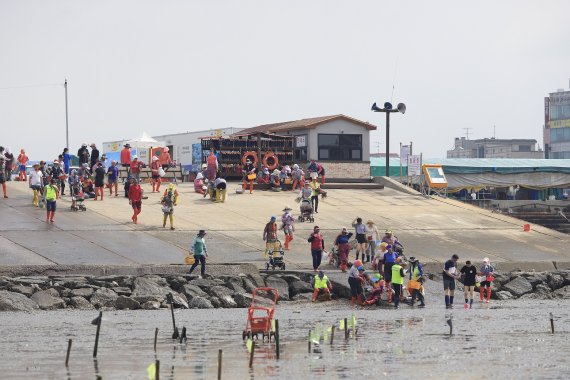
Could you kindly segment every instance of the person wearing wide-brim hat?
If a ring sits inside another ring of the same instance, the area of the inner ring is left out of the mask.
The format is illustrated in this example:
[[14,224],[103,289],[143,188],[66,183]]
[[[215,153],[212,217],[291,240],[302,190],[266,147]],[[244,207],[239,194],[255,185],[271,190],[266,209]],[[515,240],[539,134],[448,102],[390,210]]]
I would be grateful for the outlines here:
[[279,169],[274,169],[273,172],[271,172],[269,181],[271,188],[279,188],[280,190],[280,176],[279,178],[280,173]]
[[285,242],[284,246],[286,250],[289,250],[289,243],[293,240],[294,224],[294,218],[292,214],[291,215],[292,208],[286,205],[284,209],[283,208],[284,213],[281,219],[283,224],[282,228],[285,234]]
[[206,230],[199,230],[198,234],[193,240],[190,247],[190,251],[193,255],[195,260],[188,273],[188,276],[192,274],[193,271],[200,263],[201,267],[201,276],[205,275],[206,262],[206,258],[208,257],[206,244],[204,238],[206,235]]
[[377,244],[379,244],[380,238],[379,232],[373,220],[369,219],[366,223],[366,230],[368,246],[366,253],[366,261],[369,262],[373,261],[376,253]]
[[120,156],[120,162],[122,167],[127,169],[127,179],[131,174],[130,170],[131,162],[131,151],[130,149],[131,147],[129,143],[126,143],[121,151]]

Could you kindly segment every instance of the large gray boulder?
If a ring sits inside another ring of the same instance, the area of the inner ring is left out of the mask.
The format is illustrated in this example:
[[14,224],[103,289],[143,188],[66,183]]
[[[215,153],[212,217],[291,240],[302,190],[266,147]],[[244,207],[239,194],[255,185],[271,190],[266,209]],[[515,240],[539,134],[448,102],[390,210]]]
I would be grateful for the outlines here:
[[132,310],[140,309],[141,306],[140,303],[135,300],[125,296],[120,295],[115,302],[115,308],[119,310],[123,310],[127,309]]
[[60,281],[62,286],[66,288],[73,289],[81,288],[85,286],[88,282],[87,278],[83,277],[71,277],[69,278],[64,278]]
[[189,308],[194,309],[213,309],[214,307],[211,302],[207,299],[203,297],[194,297],[189,303]]
[[289,283],[289,292],[292,297],[302,293],[312,293],[313,291],[313,287],[308,283],[304,281],[298,280],[297,281],[293,281]]
[[538,273],[526,274],[526,273],[522,275],[524,277],[530,282],[534,289],[538,284],[547,282],[547,276],[546,274]]
[[122,295],[125,296],[130,296],[132,293],[131,289],[127,287],[123,287],[119,286],[120,287],[114,287],[110,289],[112,290],[120,296]]
[[286,280],[280,277],[276,276],[268,276],[265,280],[267,287],[275,288],[278,290],[279,296],[279,300],[288,300],[290,299],[289,294],[289,286]]
[[147,310],[157,310],[161,308],[161,303],[157,301],[148,301],[143,304],[142,305],[142,309]]
[[502,289],[508,291],[516,297],[520,297],[525,294],[533,291],[533,287],[531,283],[523,276],[519,276],[513,280],[503,285]]
[[65,308],[65,302],[60,298],[55,297],[47,291],[38,291],[32,295],[30,299],[38,304],[39,308],[43,310],[52,310],[56,309]]
[[29,312],[39,308],[38,304],[32,300],[27,298],[25,295],[18,293],[1,290],[0,293],[0,311],[25,311]]
[[536,299],[540,300],[551,299],[553,298],[550,287],[545,284],[541,283],[536,286],[534,292],[530,293],[528,293],[522,296],[521,299]]
[[28,297],[30,297],[34,292],[34,288],[33,288],[30,286],[19,285],[15,285],[10,287],[10,291],[22,294]]
[[555,290],[559,289],[564,286],[564,277],[559,274],[553,273],[547,275],[547,283],[549,287],[553,290]]
[[223,286],[214,286],[208,290],[208,294],[219,299],[223,307],[228,308],[238,307],[232,296],[234,293],[233,291]]
[[504,291],[499,291],[495,293],[497,299],[500,300],[506,300],[513,299],[513,295],[510,292],[506,291],[502,290]]
[[29,286],[33,285],[33,284],[37,285],[41,287],[46,285],[49,284],[49,278],[46,276],[31,276],[29,277],[20,277],[13,279],[13,283],[18,283],[22,285]]
[[91,304],[97,308],[104,307],[113,307],[116,300],[117,300],[118,296],[115,292],[105,287],[99,289],[91,296],[90,300]]
[[153,277],[138,277],[133,282],[133,289],[131,297],[137,301],[142,304],[150,300],[155,300],[161,302],[165,300],[168,293],[174,293],[169,287],[156,281],[158,280]]
[[252,295],[249,294],[237,293],[235,294],[234,294],[233,298],[236,303],[238,308],[247,308],[251,306],[252,299]]
[[77,297],[90,298],[94,291],[92,288],[76,288],[71,290],[71,297]]
[[252,293],[255,288],[257,288],[257,287],[252,280],[248,277],[243,277],[242,280],[244,287],[247,292],[248,293]]
[[552,295],[557,298],[566,299],[570,299],[570,284],[569,286],[565,286],[553,292]]
[[192,298],[197,297],[207,297],[207,293],[205,292],[199,287],[195,285],[188,283],[184,285],[183,285],[181,289],[180,290],[181,293],[185,295],[188,301],[191,301]]
[[197,278],[188,282],[189,284],[200,287],[202,290],[206,291],[210,288],[216,286],[223,286],[224,282],[223,281],[218,279],[213,279]]
[[252,273],[248,275],[248,276],[255,286],[256,287],[265,287],[266,285],[266,284],[262,276],[258,273]]
[[243,281],[241,277],[237,276],[232,276],[227,279],[225,284],[227,288],[231,289],[233,292],[238,293],[247,293],[243,285]]
[[77,309],[88,310],[94,309],[94,307],[88,300],[83,297],[79,296],[75,296],[70,299],[69,306],[70,306]]

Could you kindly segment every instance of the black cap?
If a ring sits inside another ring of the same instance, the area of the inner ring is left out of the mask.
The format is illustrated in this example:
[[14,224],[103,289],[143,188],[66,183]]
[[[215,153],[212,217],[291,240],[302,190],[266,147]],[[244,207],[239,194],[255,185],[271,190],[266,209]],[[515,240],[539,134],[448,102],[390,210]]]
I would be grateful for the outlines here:
[[204,230],[199,230],[198,234],[199,236],[202,235],[202,236],[206,234],[206,231]]

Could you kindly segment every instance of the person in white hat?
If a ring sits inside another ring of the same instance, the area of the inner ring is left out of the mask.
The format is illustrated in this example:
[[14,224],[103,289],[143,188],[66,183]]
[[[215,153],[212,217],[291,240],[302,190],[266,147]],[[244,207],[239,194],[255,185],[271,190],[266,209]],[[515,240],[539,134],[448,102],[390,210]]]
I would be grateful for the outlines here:
[[173,162],[171,156],[169,152],[169,148],[168,147],[164,147],[162,153],[159,158],[160,164],[161,164],[163,169],[166,170],[170,167],[173,166]]
[[138,156],[134,155],[130,166],[130,170],[131,176],[135,178],[136,182],[139,183],[140,181],[140,174],[141,168],[145,166],[143,162],[139,161]]
[[279,188],[280,186],[280,180],[279,178],[280,172],[278,169],[274,169],[270,176],[270,184],[271,188]]
[[293,182],[292,186],[292,190],[295,190],[298,184],[300,190],[304,189],[305,180],[304,171],[296,164],[293,165],[292,174],[291,172]]
[[155,156],[152,156],[151,169],[151,176],[152,192],[160,192],[161,178],[159,174],[159,170],[161,167],[159,160],[159,157]]
[[293,240],[294,224],[295,219],[291,213],[292,208],[286,205],[284,209],[283,208],[284,213],[282,216],[281,220],[283,224],[282,227],[284,231],[285,235],[285,242],[284,246],[286,250],[289,250],[289,243]]
[[194,181],[194,188],[195,192],[200,194],[205,195],[205,194],[206,187],[204,181],[204,176],[200,171],[199,174],[198,172]]
[[480,302],[483,302],[485,298],[485,288],[486,290],[486,302],[489,303],[491,296],[491,284],[494,279],[494,269],[491,264],[489,258],[485,257],[483,260],[483,264],[480,270],[480,276],[484,277],[484,281],[480,281]]

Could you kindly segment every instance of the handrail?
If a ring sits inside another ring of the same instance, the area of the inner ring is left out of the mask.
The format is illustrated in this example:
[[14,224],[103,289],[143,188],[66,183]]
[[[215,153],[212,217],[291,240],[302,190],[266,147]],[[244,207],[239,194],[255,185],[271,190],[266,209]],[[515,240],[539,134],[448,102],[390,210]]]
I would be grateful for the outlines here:
[[563,217],[564,219],[570,223],[570,219],[564,214],[562,210],[559,210],[559,215]]

